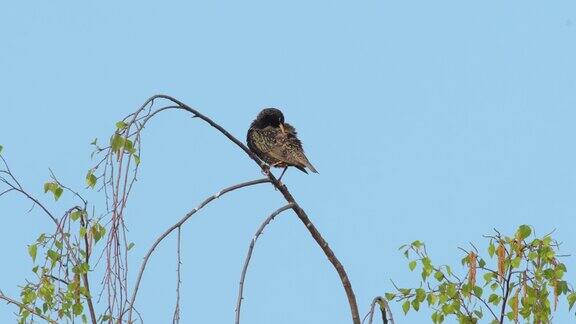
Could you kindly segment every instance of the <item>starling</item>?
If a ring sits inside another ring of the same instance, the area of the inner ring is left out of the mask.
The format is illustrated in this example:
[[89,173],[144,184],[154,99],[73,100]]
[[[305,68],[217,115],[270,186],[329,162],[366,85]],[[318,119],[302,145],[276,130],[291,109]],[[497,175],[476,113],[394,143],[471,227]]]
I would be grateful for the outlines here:
[[307,174],[306,168],[315,173],[318,173],[306,157],[303,150],[301,141],[297,138],[297,133],[294,127],[284,122],[284,116],[280,110],[273,108],[266,108],[260,112],[255,120],[251,124],[247,134],[247,143],[250,150],[265,162],[271,166],[284,168],[281,178],[288,166],[293,166]]

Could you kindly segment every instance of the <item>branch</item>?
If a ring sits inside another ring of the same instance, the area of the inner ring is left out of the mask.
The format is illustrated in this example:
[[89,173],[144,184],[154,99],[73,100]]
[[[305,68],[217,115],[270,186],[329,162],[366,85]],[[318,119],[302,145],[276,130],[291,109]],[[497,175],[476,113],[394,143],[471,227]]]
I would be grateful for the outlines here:
[[[373,320],[373,317],[375,309],[375,305],[377,302],[380,306],[380,309],[382,314],[382,318],[383,324],[394,324],[394,320],[390,309],[387,302],[384,298],[380,297],[377,297],[373,299],[373,300],[370,307],[370,310],[366,315],[362,321],[363,324],[367,317],[369,317],[369,319],[368,324],[372,324]],[[388,313],[390,318],[388,321],[388,317],[387,315]]]
[[262,179],[254,180],[234,185],[226,188],[207,198],[199,205],[189,212],[176,223],[161,234],[150,248],[145,256],[139,271],[132,296],[129,304],[128,323],[132,323],[132,313],[135,301],[141,280],[148,261],[151,255],[155,249],[170,233],[179,228],[193,215],[209,203],[214,200],[227,193],[241,188],[263,183],[268,183],[270,179],[264,178]]
[[502,306],[501,310],[500,319],[499,323],[504,323],[504,320],[506,305],[507,300],[509,296],[510,288],[510,282],[512,274],[512,268],[510,267],[508,275],[506,281],[505,288],[505,292],[504,297],[502,302]]
[[286,210],[294,207],[294,203],[290,203],[273,212],[271,215],[269,215],[259,227],[251,241],[240,278],[239,287],[236,310],[236,318],[235,323],[238,324],[240,323],[240,317],[241,305],[243,297],[243,290],[244,286],[245,278],[254,247],[257,239],[262,233],[264,229],[275,217],[281,213]]
[[181,275],[181,255],[180,251],[181,247],[181,227],[178,227],[177,238],[177,282],[176,295],[177,293],[176,304],[173,319],[173,324],[178,324],[180,321],[180,297]]
[[33,314],[43,319],[48,322],[53,324],[57,324],[57,322],[37,312],[31,308],[5,295],[1,292],[0,293],[0,299],[6,300],[5,301],[9,304],[13,304],[21,308],[26,310],[32,314]]
[[204,115],[180,101],[172,97],[165,95],[155,95],[147,100],[145,105],[157,98],[165,99],[176,104],[182,109],[194,114],[194,116],[203,120],[219,131],[231,141],[239,147],[267,173],[270,181],[282,194],[287,202],[295,204],[293,209],[302,222],[306,227],[316,242],[321,248],[328,259],[332,264],[339,276],[348,299],[353,322],[355,324],[360,324],[360,318],[357,304],[354,292],[345,270],[342,265],[320,233],[311,221],[305,211],[297,203],[285,185],[278,181],[271,172],[266,172],[267,168],[265,164],[241,142],[222,127]]

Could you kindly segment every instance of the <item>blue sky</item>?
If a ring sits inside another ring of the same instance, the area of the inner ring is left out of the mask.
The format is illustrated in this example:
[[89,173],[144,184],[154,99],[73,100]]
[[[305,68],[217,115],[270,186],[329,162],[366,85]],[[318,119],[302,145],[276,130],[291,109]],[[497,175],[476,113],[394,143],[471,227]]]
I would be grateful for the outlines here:
[[[397,247],[416,238],[426,242],[434,262],[458,264],[461,255],[456,248],[472,241],[481,244],[481,236],[496,228],[510,233],[520,224],[531,224],[540,235],[554,229],[566,252],[576,253],[575,225],[576,155],[574,148],[576,107],[576,4],[572,1],[484,1],[480,2],[444,1],[137,1],[13,1],[0,4],[0,88],[2,93],[0,139],[6,157],[25,185],[57,212],[66,209],[69,196],[56,203],[40,191],[50,168],[68,185],[83,188],[85,171],[91,166],[89,142],[95,137],[106,140],[116,121],[137,108],[148,97],[157,93],[168,93],[204,112],[241,139],[258,111],[265,106],[278,106],[299,131],[309,157],[321,174],[308,176],[291,169],[283,179],[335,251],[347,270],[363,315],[373,297],[391,290],[390,278],[402,285],[417,285],[419,274],[410,273]],[[154,120],[145,133],[141,175],[126,217],[134,243],[132,272],[155,237],[207,196],[230,184],[262,176],[254,163],[212,129],[180,112],[169,112]],[[347,301],[337,275],[295,215],[286,212],[273,222],[258,242],[248,274],[242,318],[244,323],[350,323]],[[183,229],[182,323],[233,323],[238,279],[249,241],[262,219],[284,203],[280,194],[266,185],[228,195],[194,217]],[[25,246],[51,226],[39,212],[26,213],[30,205],[12,196],[0,199],[0,244],[4,261],[0,289],[15,296],[31,265]],[[137,303],[147,323],[170,322],[175,298],[175,237],[162,244],[149,264]],[[391,306],[399,323],[422,323],[430,317],[426,310],[404,317],[398,304]],[[0,322],[12,321],[14,307],[1,305]],[[555,323],[573,321],[562,304]],[[574,282],[575,257],[566,259],[569,280]],[[102,196],[89,194],[93,203],[102,208]]]

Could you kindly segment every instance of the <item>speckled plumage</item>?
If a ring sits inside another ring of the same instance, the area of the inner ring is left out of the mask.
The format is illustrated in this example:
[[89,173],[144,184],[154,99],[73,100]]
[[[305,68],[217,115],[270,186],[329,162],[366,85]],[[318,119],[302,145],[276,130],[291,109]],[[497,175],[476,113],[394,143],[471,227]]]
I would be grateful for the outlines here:
[[252,123],[247,134],[247,140],[248,146],[252,152],[265,162],[274,167],[284,167],[293,166],[306,173],[306,168],[313,172],[318,173],[306,157],[303,150],[301,141],[297,138],[297,133],[294,127],[284,122],[284,116],[278,109],[272,108],[268,108],[261,111],[257,117]]

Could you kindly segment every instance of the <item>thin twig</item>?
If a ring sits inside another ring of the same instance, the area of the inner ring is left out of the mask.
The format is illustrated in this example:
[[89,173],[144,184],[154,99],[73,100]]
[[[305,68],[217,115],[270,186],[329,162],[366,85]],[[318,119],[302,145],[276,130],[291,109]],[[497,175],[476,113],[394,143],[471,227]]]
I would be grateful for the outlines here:
[[161,234],[150,248],[146,254],[141,265],[135,284],[131,299],[128,308],[128,322],[131,323],[132,319],[132,312],[141,280],[148,261],[151,255],[155,249],[171,232],[180,227],[194,214],[212,201],[229,192],[242,188],[258,184],[270,182],[268,178],[264,178],[262,179],[254,180],[234,185],[226,188],[207,198],[199,205],[189,212],[176,223]]
[[256,232],[254,236],[251,241],[245,260],[243,268],[241,274],[239,285],[239,290],[237,299],[236,310],[236,316],[235,323],[238,324],[240,323],[240,317],[241,305],[243,298],[243,291],[245,279],[248,267],[252,254],[255,244],[258,238],[262,233],[267,225],[278,215],[284,211],[290,209],[294,207],[294,203],[290,203],[278,209],[268,216],[262,223]]
[[177,273],[176,302],[175,309],[173,319],[173,324],[178,324],[180,321],[180,297],[181,275],[181,251],[180,253],[181,247],[181,227],[178,227],[177,238]]

